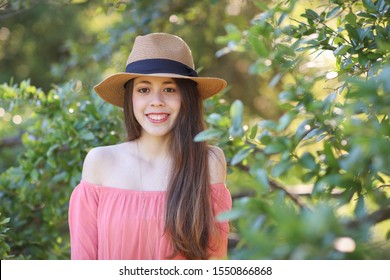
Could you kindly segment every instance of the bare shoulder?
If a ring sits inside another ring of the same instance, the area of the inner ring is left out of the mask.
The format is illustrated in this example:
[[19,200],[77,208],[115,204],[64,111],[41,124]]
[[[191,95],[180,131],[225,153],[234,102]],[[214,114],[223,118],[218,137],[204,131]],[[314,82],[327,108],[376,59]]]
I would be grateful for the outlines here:
[[115,145],[96,147],[91,149],[87,154],[84,160],[82,174],[82,179],[87,181],[91,183],[100,185],[103,183],[105,175],[110,172],[110,168],[116,160],[120,147],[124,144],[119,144]]
[[210,145],[209,148],[209,154],[208,158],[209,158],[210,180],[211,185],[212,184],[221,183],[225,183],[226,179],[226,161],[224,153],[219,147]]

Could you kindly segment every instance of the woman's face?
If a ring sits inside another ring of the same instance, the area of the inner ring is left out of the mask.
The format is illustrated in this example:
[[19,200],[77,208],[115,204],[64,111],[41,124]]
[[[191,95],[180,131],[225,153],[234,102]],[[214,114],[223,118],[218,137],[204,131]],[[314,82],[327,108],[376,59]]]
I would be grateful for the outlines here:
[[170,134],[176,122],[180,110],[182,98],[179,88],[173,79],[169,78],[144,76],[146,77],[138,77],[134,79],[133,93],[132,96],[134,115],[142,128],[142,135],[146,133],[150,135],[159,137],[166,136]]

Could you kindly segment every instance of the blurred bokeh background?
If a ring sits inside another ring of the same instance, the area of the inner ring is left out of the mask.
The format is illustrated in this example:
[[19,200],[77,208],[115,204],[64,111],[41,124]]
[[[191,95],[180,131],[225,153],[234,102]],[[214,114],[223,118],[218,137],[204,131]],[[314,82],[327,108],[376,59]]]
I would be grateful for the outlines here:
[[152,32],[168,32],[182,37],[191,47],[198,72],[203,76],[216,76],[228,80],[229,88],[206,102],[206,120],[209,128],[197,138],[220,146],[225,152],[229,167],[228,184],[234,199],[234,209],[219,218],[231,220],[232,228],[229,249],[229,259],[390,259],[390,215],[389,183],[390,167],[390,78],[389,58],[390,42],[390,3],[386,0],[340,1],[297,1],[203,0],[195,1],[173,0],[150,1],[126,0],[0,0],[0,258],[5,259],[69,259],[69,235],[67,225],[67,210],[70,193],[79,181],[83,158],[91,147],[116,143],[125,140],[121,110],[102,102],[93,91],[93,86],[108,75],[125,69],[126,60],[136,36]]

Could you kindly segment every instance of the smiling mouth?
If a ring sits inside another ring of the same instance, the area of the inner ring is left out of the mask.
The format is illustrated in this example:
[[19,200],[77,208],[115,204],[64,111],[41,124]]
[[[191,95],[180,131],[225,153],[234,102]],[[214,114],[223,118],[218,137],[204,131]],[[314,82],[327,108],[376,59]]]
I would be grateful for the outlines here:
[[155,123],[159,123],[163,122],[167,120],[169,116],[169,114],[165,113],[157,114],[151,113],[153,114],[146,114],[147,118],[152,122]]

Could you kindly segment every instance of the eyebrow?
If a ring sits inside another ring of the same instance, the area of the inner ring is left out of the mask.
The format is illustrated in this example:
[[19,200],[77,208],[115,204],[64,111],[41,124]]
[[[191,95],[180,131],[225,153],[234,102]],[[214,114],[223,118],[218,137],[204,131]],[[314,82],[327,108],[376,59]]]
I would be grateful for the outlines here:
[[[148,84],[152,84],[150,81],[146,80],[140,80],[142,81],[137,81],[135,84],[135,85],[143,83]],[[165,85],[168,84],[173,84],[175,85],[176,83],[172,81],[165,81],[161,84]]]

